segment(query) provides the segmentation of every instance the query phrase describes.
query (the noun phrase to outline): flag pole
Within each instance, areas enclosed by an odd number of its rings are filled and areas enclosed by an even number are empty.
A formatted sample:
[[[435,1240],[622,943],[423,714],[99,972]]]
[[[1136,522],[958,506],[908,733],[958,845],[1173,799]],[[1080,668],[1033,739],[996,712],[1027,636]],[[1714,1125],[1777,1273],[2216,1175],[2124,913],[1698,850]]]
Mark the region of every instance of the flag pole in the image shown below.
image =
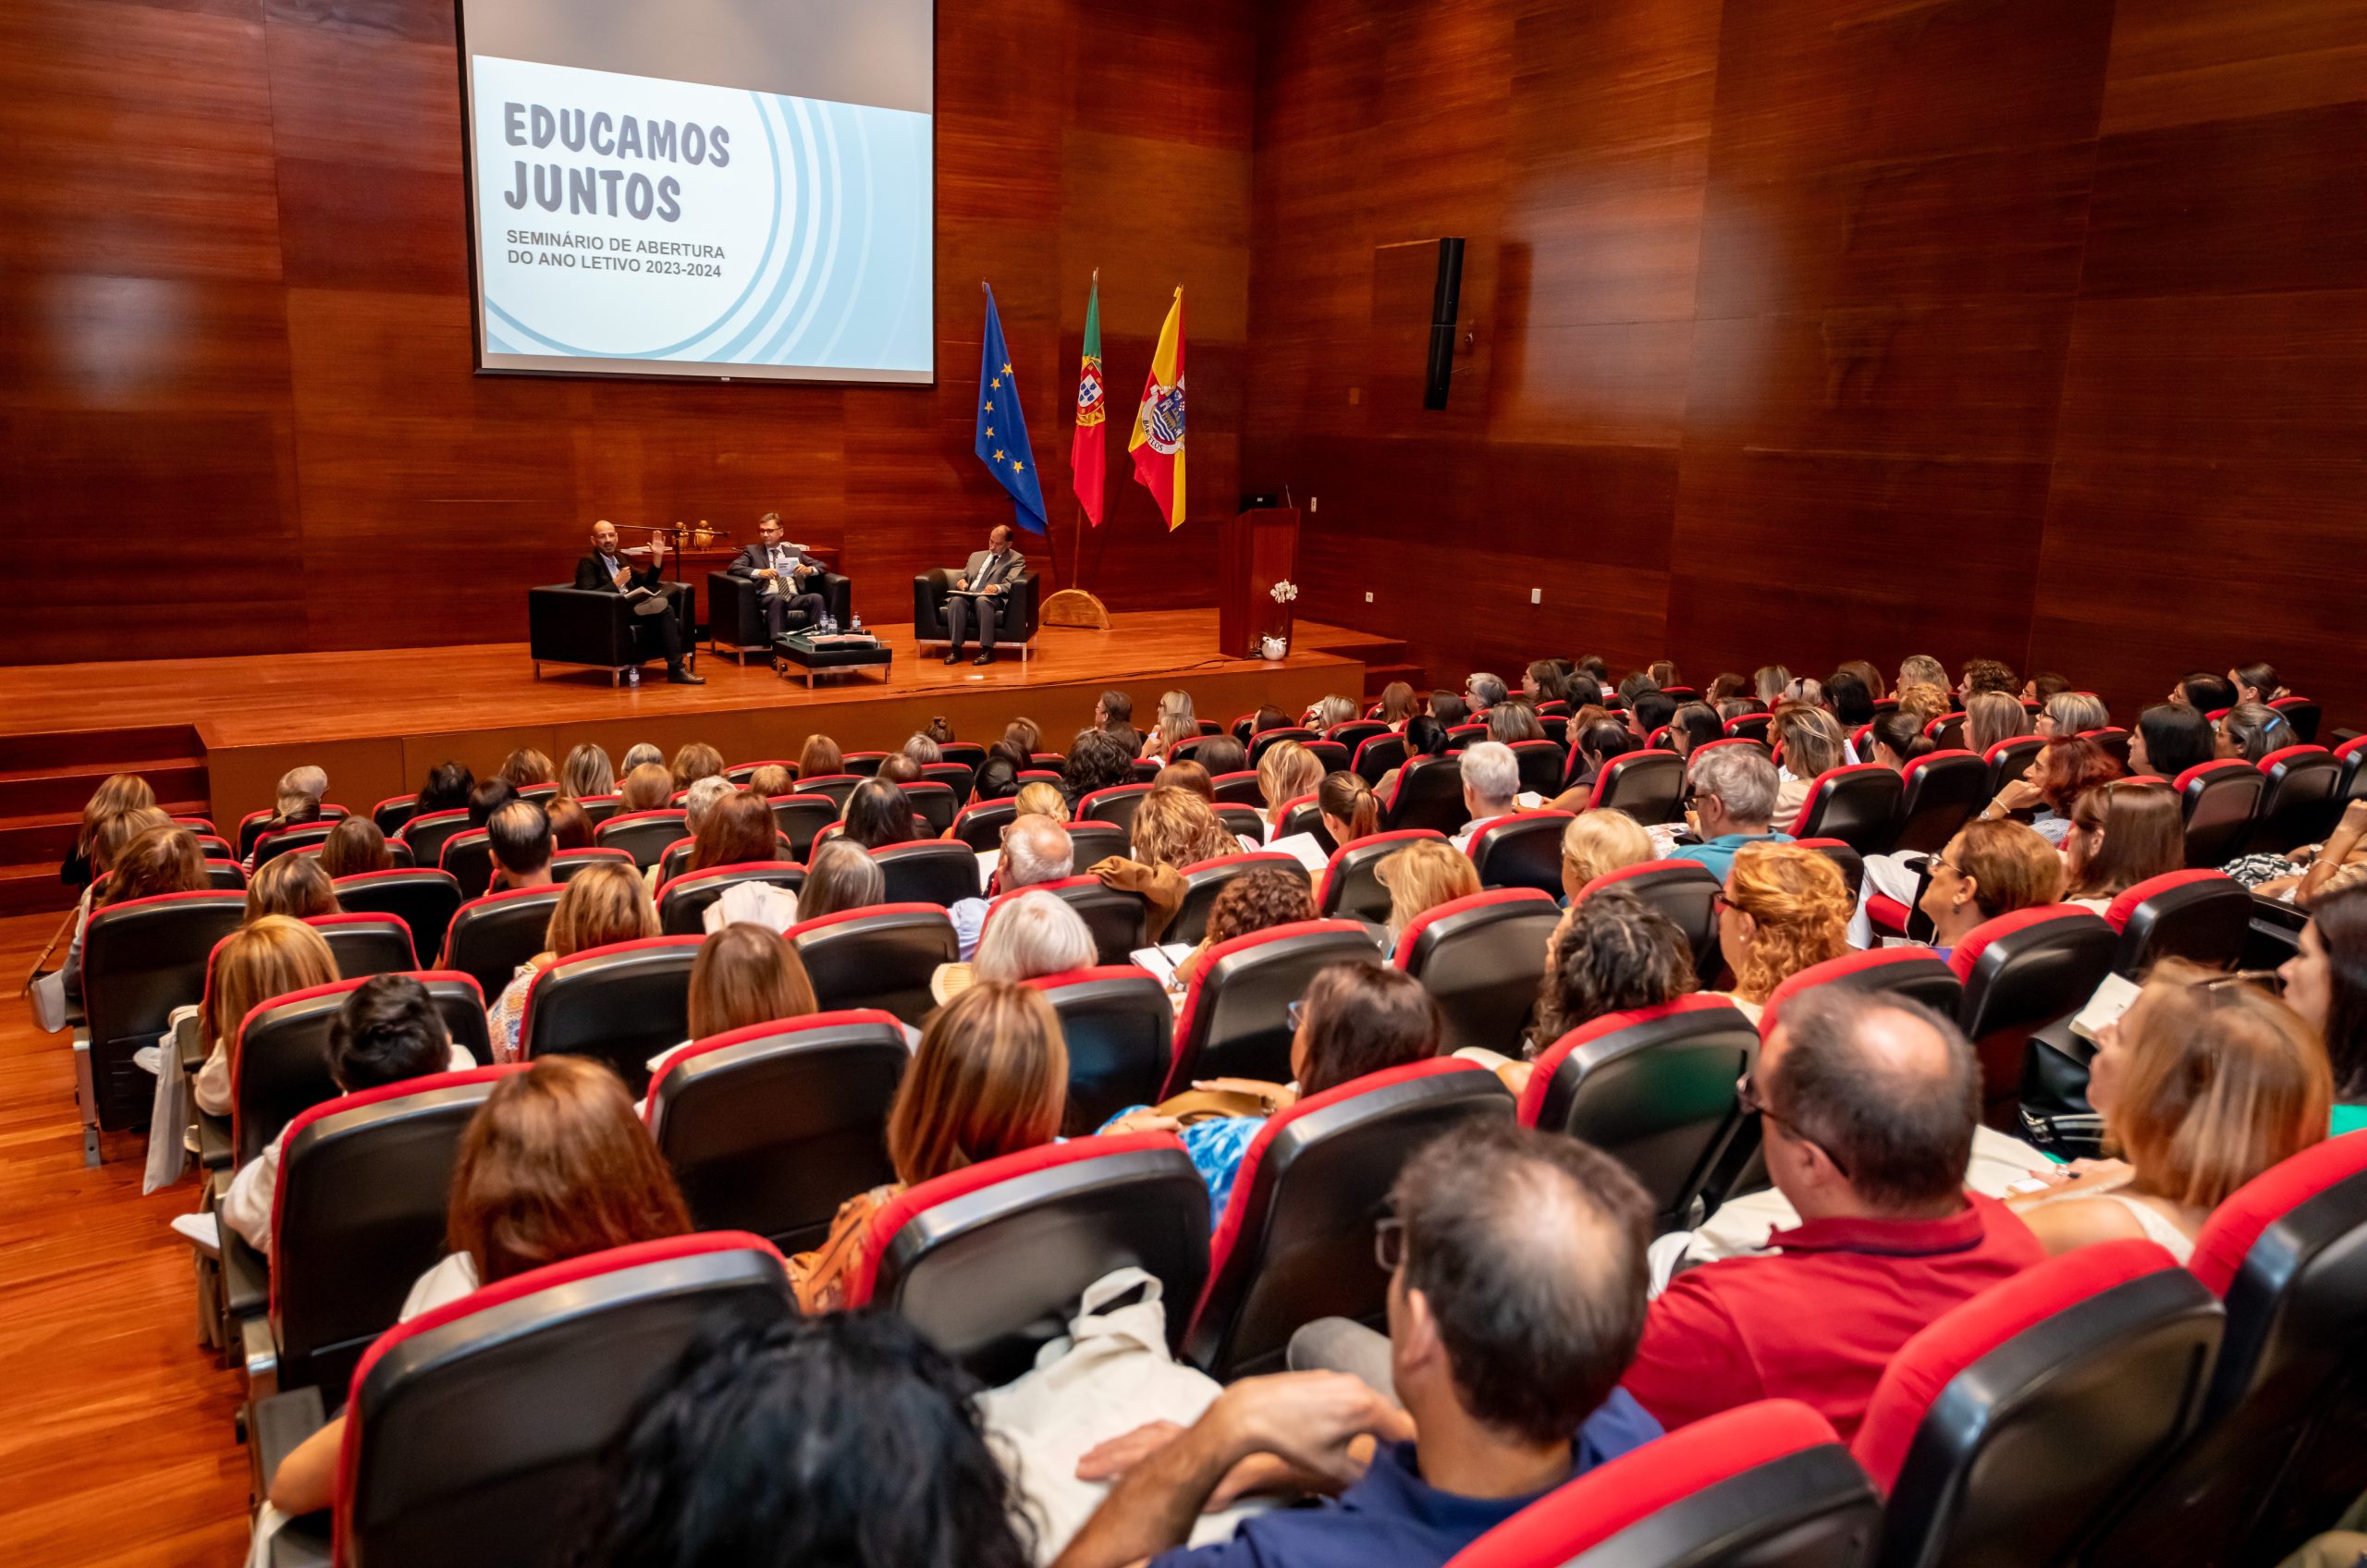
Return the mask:
[[[1082,586],[1082,547],[1087,526],[1082,495],[1076,494],[1073,458],[1072,490],[1074,511],[1071,584],[1047,599],[1040,614],[1041,624],[1107,631],[1110,624],[1107,607]],[[1098,267],[1092,271],[1092,286],[1098,298]]]

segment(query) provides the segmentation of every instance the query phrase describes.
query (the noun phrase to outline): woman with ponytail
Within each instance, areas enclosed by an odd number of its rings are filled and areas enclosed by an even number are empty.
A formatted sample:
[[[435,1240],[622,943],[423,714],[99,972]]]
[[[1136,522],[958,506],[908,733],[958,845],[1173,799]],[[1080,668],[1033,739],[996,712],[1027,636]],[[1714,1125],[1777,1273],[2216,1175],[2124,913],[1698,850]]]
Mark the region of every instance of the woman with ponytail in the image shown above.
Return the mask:
[[[1317,800],[1324,828],[1339,847],[1380,831],[1380,805],[1371,787],[1359,775],[1343,770],[1326,775],[1317,788]]]

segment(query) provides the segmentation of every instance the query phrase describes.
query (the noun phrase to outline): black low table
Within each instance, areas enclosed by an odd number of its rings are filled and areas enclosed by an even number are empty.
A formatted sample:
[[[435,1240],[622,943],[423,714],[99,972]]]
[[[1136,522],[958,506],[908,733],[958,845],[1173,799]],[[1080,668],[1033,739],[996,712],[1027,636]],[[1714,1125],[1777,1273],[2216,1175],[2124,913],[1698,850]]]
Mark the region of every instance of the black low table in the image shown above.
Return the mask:
[[[886,644],[863,635],[819,636],[809,630],[786,633],[773,640],[773,647],[779,663],[779,673],[786,679],[793,667],[803,670],[809,691],[814,687],[814,676],[875,667],[885,680],[889,678],[893,651]]]

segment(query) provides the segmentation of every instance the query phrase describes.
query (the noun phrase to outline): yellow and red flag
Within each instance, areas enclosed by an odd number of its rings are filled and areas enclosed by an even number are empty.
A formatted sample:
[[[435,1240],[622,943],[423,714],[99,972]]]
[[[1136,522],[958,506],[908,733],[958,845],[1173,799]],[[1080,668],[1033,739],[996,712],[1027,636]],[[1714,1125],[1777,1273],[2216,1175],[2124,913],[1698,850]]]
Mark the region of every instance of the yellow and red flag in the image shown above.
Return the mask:
[[[1180,525],[1185,515],[1185,418],[1183,288],[1179,287],[1159,337],[1129,444],[1137,480],[1152,493],[1171,530]]]

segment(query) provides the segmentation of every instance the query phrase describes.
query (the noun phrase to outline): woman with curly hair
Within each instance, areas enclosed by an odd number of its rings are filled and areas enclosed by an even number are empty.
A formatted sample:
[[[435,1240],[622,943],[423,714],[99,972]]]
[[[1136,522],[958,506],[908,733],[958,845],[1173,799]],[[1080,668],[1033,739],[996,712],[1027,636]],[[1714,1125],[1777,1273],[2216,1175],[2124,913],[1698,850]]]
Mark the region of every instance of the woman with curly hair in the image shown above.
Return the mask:
[[[1613,887],[1600,890],[1571,905],[1549,940],[1546,967],[1525,1053],[1530,1060],[1571,1031],[1607,1014],[1663,1004],[1699,988],[1688,941],[1672,920],[1631,892]],[[1532,1071],[1531,1060],[1513,1060],[1467,1047],[1455,1054],[1490,1064],[1515,1096],[1526,1088]]]
[[[1846,882],[1835,864],[1821,854],[1793,844],[1747,843],[1737,851],[1717,909],[1720,943],[1735,974],[1735,986],[1726,995],[1756,1023],[1769,997],[1782,982],[1800,971],[1849,951],[1846,931],[1852,907]]]
[[[1306,876],[1275,867],[1252,870],[1225,883],[1211,907],[1203,940],[1177,965],[1171,983],[1176,989],[1186,989],[1211,950],[1225,942],[1288,924],[1313,920],[1318,917]]]
[[[1144,797],[1130,826],[1132,857],[1110,856],[1085,869],[1109,888],[1140,894],[1146,900],[1147,935],[1157,942],[1180,907],[1184,890],[1180,872],[1184,867],[1242,851],[1240,842],[1224,827],[1208,801],[1179,785],[1159,785]]]
[[[2049,844],[2059,848],[2071,832],[2073,805],[2079,797],[2123,776],[2120,764],[2096,741],[2084,737],[2059,737],[2046,741],[2024,777],[2008,782],[1979,815],[1977,820],[1996,821],[2040,807],[2030,824]]]

